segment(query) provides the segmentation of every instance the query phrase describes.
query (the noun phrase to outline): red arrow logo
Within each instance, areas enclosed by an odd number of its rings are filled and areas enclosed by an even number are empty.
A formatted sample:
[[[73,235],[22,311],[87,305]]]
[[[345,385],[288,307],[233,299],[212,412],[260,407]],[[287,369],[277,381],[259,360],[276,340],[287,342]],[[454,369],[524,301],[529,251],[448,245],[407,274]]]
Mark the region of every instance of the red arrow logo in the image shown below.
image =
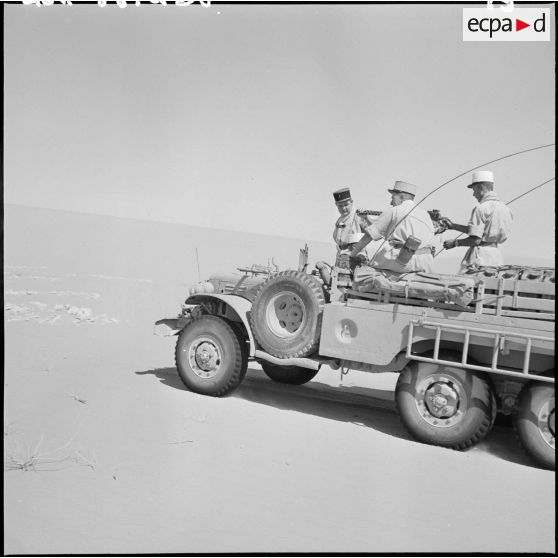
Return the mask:
[[[530,26],[531,25],[521,20],[516,18],[516,31],[519,31],[525,28]]]

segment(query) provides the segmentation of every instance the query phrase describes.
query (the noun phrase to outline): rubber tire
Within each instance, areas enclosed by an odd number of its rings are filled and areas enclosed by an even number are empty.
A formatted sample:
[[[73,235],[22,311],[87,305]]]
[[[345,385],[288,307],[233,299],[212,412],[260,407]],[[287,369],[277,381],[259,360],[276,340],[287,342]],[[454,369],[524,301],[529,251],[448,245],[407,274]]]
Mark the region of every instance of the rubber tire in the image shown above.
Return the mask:
[[[275,382],[294,385],[302,385],[310,381],[317,375],[318,371],[297,366],[284,366],[278,365],[268,362],[260,362],[263,370],[267,376]]]
[[[395,395],[396,405],[401,419],[408,432],[418,441],[425,443],[449,448],[457,450],[464,450],[473,446],[486,436],[493,425],[495,416],[493,407],[494,399],[489,382],[479,374],[450,366],[431,363],[414,363],[400,374],[396,386]],[[441,374],[460,384],[466,395],[468,408],[464,412],[462,419],[453,426],[443,427],[430,424],[420,414],[416,401],[422,399],[418,391],[418,386],[431,374]]]
[[[536,463],[545,468],[555,470],[555,451],[543,438],[538,423],[538,416],[543,405],[555,397],[554,386],[537,383],[530,383],[523,388],[520,394],[518,402],[518,411],[515,417],[514,424],[514,428],[520,443],[526,452]]]
[[[210,315],[204,315],[194,320],[182,330],[177,340],[175,352],[175,361],[179,376],[187,388],[196,393],[218,397],[223,396],[231,392],[239,386],[245,376],[247,368],[247,352],[241,346],[238,333],[222,318]],[[197,375],[191,367],[187,357],[189,349],[196,340],[201,337],[208,337],[218,345],[222,355],[222,361],[216,376],[212,378],[203,378]]]
[[[247,334],[245,332],[244,326],[237,322],[227,320],[228,325],[233,329],[239,341],[241,347],[243,362],[244,375],[246,374],[248,363],[250,347],[249,346]]]
[[[250,319],[253,333],[261,348],[270,354],[279,358],[304,357],[308,356],[315,352],[319,344],[322,315],[325,299],[321,282],[311,275],[293,270],[288,270],[273,275],[261,285],[256,295],[250,315]],[[274,333],[267,321],[267,308],[273,297],[280,292],[293,293],[299,297],[303,305],[306,317],[300,328],[289,338],[281,337]]]

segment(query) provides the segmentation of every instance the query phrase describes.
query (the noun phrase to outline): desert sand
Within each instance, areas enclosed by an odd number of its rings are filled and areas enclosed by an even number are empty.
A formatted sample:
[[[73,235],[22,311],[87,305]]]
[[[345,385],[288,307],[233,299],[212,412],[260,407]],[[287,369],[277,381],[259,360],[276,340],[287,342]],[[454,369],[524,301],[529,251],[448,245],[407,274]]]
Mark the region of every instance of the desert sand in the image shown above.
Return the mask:
[[[153,324],[158,318],[175,316],[198,274],[193,250],[198,249],[202,279],[214,271],[232,272],[239,265],[266,264],[273,255],[281,268],[296,266],[300,241],[180,226],[8,206],[5,210],[4,297],[5,358],[4,393],[4,554],[30,554],[342,552],[488,552],[555,553],[555,473],[534,467],[516,443],[511,427],[498,424],[482,443],[468,452],[457,452],[412,442],[399,420],[392,400],[396,374],[339,373],[326,367],[306,386],[282,386],[269,380],[254,362],[239,389],[226,398],[203,397],[185,389],[173,365],[174,339],[153,336]],[[310,245],[311,260],[328,258],[332,247],[326,243]]]

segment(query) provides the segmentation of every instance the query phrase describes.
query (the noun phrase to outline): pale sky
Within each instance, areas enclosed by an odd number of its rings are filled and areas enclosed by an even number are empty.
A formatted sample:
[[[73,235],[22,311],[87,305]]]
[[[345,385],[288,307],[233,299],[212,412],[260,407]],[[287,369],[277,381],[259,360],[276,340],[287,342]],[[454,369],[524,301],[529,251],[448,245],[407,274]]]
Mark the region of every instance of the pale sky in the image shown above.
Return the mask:
[[[325,241],[329,241],[337,214],[331,192],[349,186],[359,207],[382,210],[390,203],[387,189],[398,179],[419,185],[419,198],[450,178],[472,167],[516,151],[554,142],[555,36],[552,28],[550,42],[471,43],[462,41],[462,5],[223,5],[178,7],[150,5],[120,7],[5,5],[4,86],[5,165],[4,202]],[[554,181],[512,205],[516,221],[505,253],[554,256]],[[554,176],[554,147],[482,167],[495,172],[496,190],[505,202]],[[423,206],[438,209],[457,222],[466,222],[473,206],[468,174],[433,195]]]

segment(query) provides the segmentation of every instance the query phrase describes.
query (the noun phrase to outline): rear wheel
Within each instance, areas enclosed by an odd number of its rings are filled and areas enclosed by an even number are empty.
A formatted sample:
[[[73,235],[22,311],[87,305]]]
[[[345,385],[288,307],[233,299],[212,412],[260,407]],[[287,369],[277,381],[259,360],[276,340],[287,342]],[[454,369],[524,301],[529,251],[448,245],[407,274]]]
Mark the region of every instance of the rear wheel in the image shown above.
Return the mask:
[[[541,384],[528,384],[523,389],[518,400],[518,412],[515,418],[515,427],[518,438],[526,451],[539,465],[551,469],[555,469],[555,392],[553,386]]]
[[[493,410],[494,400],[488,381],[478,374],[450,366],[431,363],[414,363],[411,367],[406,369],[400,374],[396,387],[396,403],[402,421],[409,433],[417,440],[426,443],[461,450],[471,447],[483,438],[491,429],[494,419]]]
[[[183,329],[177,341],[175,353],[175,361],[180,378],[189,389],[197,393],[214,396],[223,396],[237,388],[245,376],[247,368],[247,353],[241,346],[237,332],[223,319],[215,316],[205,315],[195,320]]]
[[[261,362],[262,368],[268,377],[277,382],[294,385],[301,385],[306,383],[313,379],[319,371],[296,366],[282,366],[270,363],[271,362]]]

